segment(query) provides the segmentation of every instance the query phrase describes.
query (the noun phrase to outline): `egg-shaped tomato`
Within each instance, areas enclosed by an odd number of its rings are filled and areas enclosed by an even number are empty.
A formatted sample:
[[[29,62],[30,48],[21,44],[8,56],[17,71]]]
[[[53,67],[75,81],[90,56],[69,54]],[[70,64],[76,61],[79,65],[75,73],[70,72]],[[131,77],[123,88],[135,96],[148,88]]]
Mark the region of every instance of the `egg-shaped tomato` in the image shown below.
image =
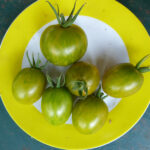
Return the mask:
[[[59,24],[49,26],[49,27],[45,29],[45,30],[42,34],[40,42],[41,50],[47,60],[56,65],[61,66],[66,66],[75,62],[81,58],[85,53],[87,48],[87,38],[85,33],[82,28],[76,25],[72,25],[75,20],[83,6],[81,7],[75,16],[73,16],[73,11],[74,13],[75,6],[69,17],[65,21],[65,18],[63,14],[59,15],[56,10],[52,5],[49,1],[49,3],[50,5],[53,10],[54,11],[57,18]]]
[[[75,63],[67,70],[66,75],[66,84],[67,88],[71,91],[71,93],[77,96],[79,96],[83,95],[83,96],[92,94],[97,88],[99,84],[100,80],[100,74],[98,70],[94,65],[84,62],[79,62]],[[86,89],[87,87],[87,91]],[[81,94],[80,93],[81,91]]]
[[[42,98],[41,106],[42,108],[42,112],[44,116],[49,123],[53,125],[60,125],[65,123],[68,119],[70,115],[71,115],[73,102],[72,95],[67,88],[64,87],[65,83],[65,78],[63,84],[61,84],[62,79],[62,75],[61,74],[57,80],[57,83],[53,81],[49,75],[47,75],[47,79],[49,83],[50,87],[45,90],[43,95]]]
[[[42,109],[42,112],[44,116],[48,121],[50,124],[55,125],[60,125],[65,123],[68,119],[71,114],[72,108],[72,106],[73,102],[71,93],[66,88],[63,87],[59,88],[47,88],[42,97],[42,101],[41,105]]]
[[[73,125],[80,133],[86,134],[90,134],[94,133],[100,129],[103,126],[107,119],[108,115],[108,109],[106,105],[101,98],[99,98],[93,95],[91,95],[86,98],[87,99],[81,100],[79,100],[75,105],[73,109],[72,115],[72,119]]]
[[[142,73],[150,71],[149,67],[140,67],[141,63],[142,63],[150,56],[148,55],[147,55],[138,62],[136,66],[133,65],[129,63],[125,63],[119,64],[114,66],[105,73],[103,77],[102,86],[104,91],[109,95],[113,97],[120,98],[129,96],[137,92],[141,87],[143,83],[144,79]]]
[[[20,71],[16,76],[13,82],[12,89],[13,94],[16,100],[21,103],[26,104],[31,104],[38,100],[41,97],[46,85],[46,78],[44,74],[35,62],[34,61],[33,65],[31,64],[31,68],[25,68]],[[31,61],[29,62],[31,63]]]

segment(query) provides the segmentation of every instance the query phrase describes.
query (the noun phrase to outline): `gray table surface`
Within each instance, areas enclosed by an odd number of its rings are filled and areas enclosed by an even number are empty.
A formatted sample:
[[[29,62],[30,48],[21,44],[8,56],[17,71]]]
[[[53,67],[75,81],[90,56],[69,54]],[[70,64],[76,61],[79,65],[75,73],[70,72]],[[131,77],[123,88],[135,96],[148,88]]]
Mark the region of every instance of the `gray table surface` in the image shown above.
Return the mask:
[[[0,150],[55,150],[57,149],[43,144],[42,144],[29,136],[20,129],[14,122],[10,117],[7,112],[2,103],[1,98],[0,101]],[[135,126],[135,127],[122,137],[116,141],[105,146],[100,148],[96,148],[95,150],[150,150],[150,106],[142,118]],[[30,4],[36,0],[0,0],[0,42],[10,24],[18,14]],[[119,0],[119,2],[120,2],[130,9],[142,22],[150,34],[150,0]]]

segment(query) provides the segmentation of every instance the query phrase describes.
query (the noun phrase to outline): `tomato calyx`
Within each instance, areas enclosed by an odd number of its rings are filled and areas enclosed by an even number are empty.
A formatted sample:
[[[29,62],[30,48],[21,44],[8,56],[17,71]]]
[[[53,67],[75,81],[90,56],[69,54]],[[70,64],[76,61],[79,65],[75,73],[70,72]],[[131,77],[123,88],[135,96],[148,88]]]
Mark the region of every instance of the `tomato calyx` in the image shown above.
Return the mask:
[[[40,65],[41,63],[41,61],[39,57],[39,53],[38,56],[37,61],[35,61],[34,55],[32,52],[32,63],[31,60],[29,57],[28,53],[27,51],[26,56],[27,58],[31,68],[41,69],[45,68],[48,62],[48,60],[44,65]]]
[[[49,84],[49,87],[54,88],[59,88],[64,87],[65,83],[65,76],[63,74],[59,74],[61,75],[56,79],[56,81],[51,78],[48,74],[46,74],[47,80]]]
[[[88,89],[85,81],[72,81],[72,82],[74,86],[73,85],[73,90],[78,90],[78,92],[80,96],[81,100],[82,98],[86,98],[88,94]],[[83,96],[83,93],[85,93],[85,96]]]
[[[101,85],[100,85],[96,93],[95,94],[96,97],[103,100],[107,97],[108,97],[108,95],[104,95],[104,93],[100,90],[102,90],[101,87]]]
[[[59,12],[59,7],[57,4],[57,11],[52,4],[48,1],[46,1],[50,6],[55,14],[58,22],[61,26],[61,27],[66,28],[71,26],[74,22],[78,16],[83,7],[84,7],[85,3],[84,3],[76,13],[77,14],[73,15],[75,10],[76,5],[76,1],[78,0],[76,0],[73,8],[68,18],[66,19],[65,20],[64,14]]]
[[[143,73],[150,72],[150,66],[140,67],[142,63],[150,57],[150,54],[147,55],[140,60],[136,65],[135,68],[141,73]]]

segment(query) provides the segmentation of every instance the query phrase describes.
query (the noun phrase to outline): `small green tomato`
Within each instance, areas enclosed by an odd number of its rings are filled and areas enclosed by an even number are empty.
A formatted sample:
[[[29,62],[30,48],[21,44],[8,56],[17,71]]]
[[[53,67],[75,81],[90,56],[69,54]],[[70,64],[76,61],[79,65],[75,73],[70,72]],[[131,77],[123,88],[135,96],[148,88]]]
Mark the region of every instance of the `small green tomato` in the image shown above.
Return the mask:
[[[68,119],[71,114],[73,102],[72,95],[68,90],[68,89],[64,87],[63,88],[64,84],[62,85],[60,84],[61,76],[59,78],[57,82],[57,85],[54,85],[54,83],[48,75],[47,78],[51,86],[45,90],[45,91],[42,97],[41,108],[42,106],[42,112],[47,121],[52,125],[61,125],[65,123]]]
[[[103,101],[103,99],[107,96],[103,96],[103,93],[100,93],[100,89],[98,93],[95,97],[95,95],[91,95],[87,97],[84,99],[79,100],[75,105],[73,109],[72,115],[72,119],[73,125],[80,133],[85,134],[92,134],[96,132],[101,128],[102,128],[106,121],[108,116],[108,109],[106,105]]]
[[[83,96],[92,94],[97,88],[99,84],[100,78],[100,74],[98,70],[94,65],[86,63],[87,62],[78,62],[76,63],[75,63],[67,70],[66,75],[66,85],[68,89],[69,89],[71,93],[77,96]]]
[[[33,65],[31,62],[29,58],[28,54],[27,52],[27,57],[30,63],[31,67],[32,68],[25,68],[20,71],[15,78],[13,82],[12,89],[13,94],[16,100],[20,103],[27,104],[31,104],[35,102],[41,97],[46,85],[46,78],[44,74],[40,69],[46,65],[40,67],[39,64],[40,64],[40,60],[38,58],[38,62],[37,60],[36,64],[33,56]]]
[[[102,84],[103,90],[109,95],[113,97],[120,98],[129,96],[137,92],[141,87],[143,83],[144,79],[142,73],[148,72],[150,71],[150,67],[140,67],[140,66],[150,55],[147,55],[138,62],[136,66],[133,65],[129,63],[125,63],[119,64],[113,67],[104,74]]]
[[[75,62],[81,58],[85,53],[87,48],[87,44],[88,44],[86,35],[82,28],[81,28],[78,26],[73,24],[73,23],[76,19],[84,5],[81,6],[81,7],[75,15],[73,17],[74,9],[75,11],[76,1],[74,7],[69,17],[65,20],[65,18],[63,14],[59,14],[49,1],[48,2],[55,14],[59,24],[49,26],[49,27],[45,29],[45,30],[42,34],[40,42],[41,50],[46,59],[52,63],[58,66],[66,66]]]

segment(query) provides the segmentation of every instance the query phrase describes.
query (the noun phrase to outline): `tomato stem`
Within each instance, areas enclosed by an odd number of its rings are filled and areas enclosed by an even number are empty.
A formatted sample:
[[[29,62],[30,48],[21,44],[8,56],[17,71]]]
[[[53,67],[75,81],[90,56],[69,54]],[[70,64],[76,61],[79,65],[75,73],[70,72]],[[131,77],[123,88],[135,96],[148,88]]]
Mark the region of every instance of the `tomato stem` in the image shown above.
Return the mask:
[[[63,25],[65,22],[65,18],[63,13],[60,14],[61,22]]]
[[[141,67],[137,70],[142,73],[150,72],[150,66],[146,67]]]
[[[73,16],[73,14],[75,10],[77,0],[76,0],[74,4],[74,6],[68,18],[67,17],[67,21],[70,21]]]
[[[63,73],[61,73],[57,80],[56,88],[59,88],[64,86],[65,84],[65,75],[64,77]],[[64,80],[63,81],[63,82],[60,81]]]
[[[59,17],[59,8],[57,4],[58,12],[56,10],[53,6],[49,1],[46,1],[50,6],[55,14],[57,19],[58,23],[61,24],[61,21]]]
[[[77,18],[81,10],[82,10],[82,8],[84,7],[84,5],[87,4],[85,3],[80,8],[74,16],[72,16],[72,12],[69,17],[70,17],[70,19],[67,19],[67,21],[62,25],[62,27],[66,28],[70,26],[73,24],[77,17]],[[76,3],[75,3],[76,4]],[[74,9],[73,9],[74,10]],[[74,11],[73,11],[74,12]]]
[[[31,66],[35,67],[35,63],[34,54],[32,52],[32,61],[33,65]]]
[[[41,62],[40,58],[39,57],[39,53],[38,56],[37,61],[35,61],[34,55],[32,52],[32,63],[31,60],[29,57],[28,50],[26,53],[26,56],[30,65],[31,68],[35,68],[40,69],[46,68],[44,67],[48,64],[48,60],[44,65],[40,66]]]
[[[29,57],[28,52],[27,50],[26,55],[26,56],[31,67],[33,67],[33,66]]]
[[[58,4],[56,4],[57,8],[58,17],[60,15],[59,11],[59,7]]]
[[[102,89],[100,84],[98,91],[96,93],[96,97],[97,97],[103,100],[107,97],[109,96],[107,95],[103,95],[105,94],[101,91]]]
[[[47,72],[46,77],[50,87],[53,88],[54,88],[54,83],[52,79],[48,74]]]
[[[85,81],[73,81],[72,83],[74,84],[73,89],[74,90],[78,90],[79,96],[82,97],[87,97],[88,93],[88,89]],[[83,96],[83,93],[85,93],[85,96]]]
[[[52,4],[48,1],[45,2],[49,2],[48,3],[52,9],[56,17],[59,24],[64,28],[66,28],[72,25],[78,16],[82,9],[86,3],[83,4],[74,16],[73,16],[75,9],[76,5],[76,1],[78,0],[76,0],[73,8],[68,18],[67,17],[66,21],[63,13],[60,14],[59,12],[59,8],[57,4],[57,11]]]
[[[139,72],[144,73],[149,72],[150,70],[150,66],[142,67],[140,67],[144,61],[148,59],[150,56],[150,54],[147,55],[140,60],[136,65],[135,67]]]
[[[48,82],[50,87],[52,88],[57,87],[55,88],[60,88],[64,86],[65,84],[65,76],[61,73],[59,77],[57,78],[56,82],[47,74],[49,73],[46,74],[47,80]],[[62,80],[63,80],[63,81],[62,82]]]

